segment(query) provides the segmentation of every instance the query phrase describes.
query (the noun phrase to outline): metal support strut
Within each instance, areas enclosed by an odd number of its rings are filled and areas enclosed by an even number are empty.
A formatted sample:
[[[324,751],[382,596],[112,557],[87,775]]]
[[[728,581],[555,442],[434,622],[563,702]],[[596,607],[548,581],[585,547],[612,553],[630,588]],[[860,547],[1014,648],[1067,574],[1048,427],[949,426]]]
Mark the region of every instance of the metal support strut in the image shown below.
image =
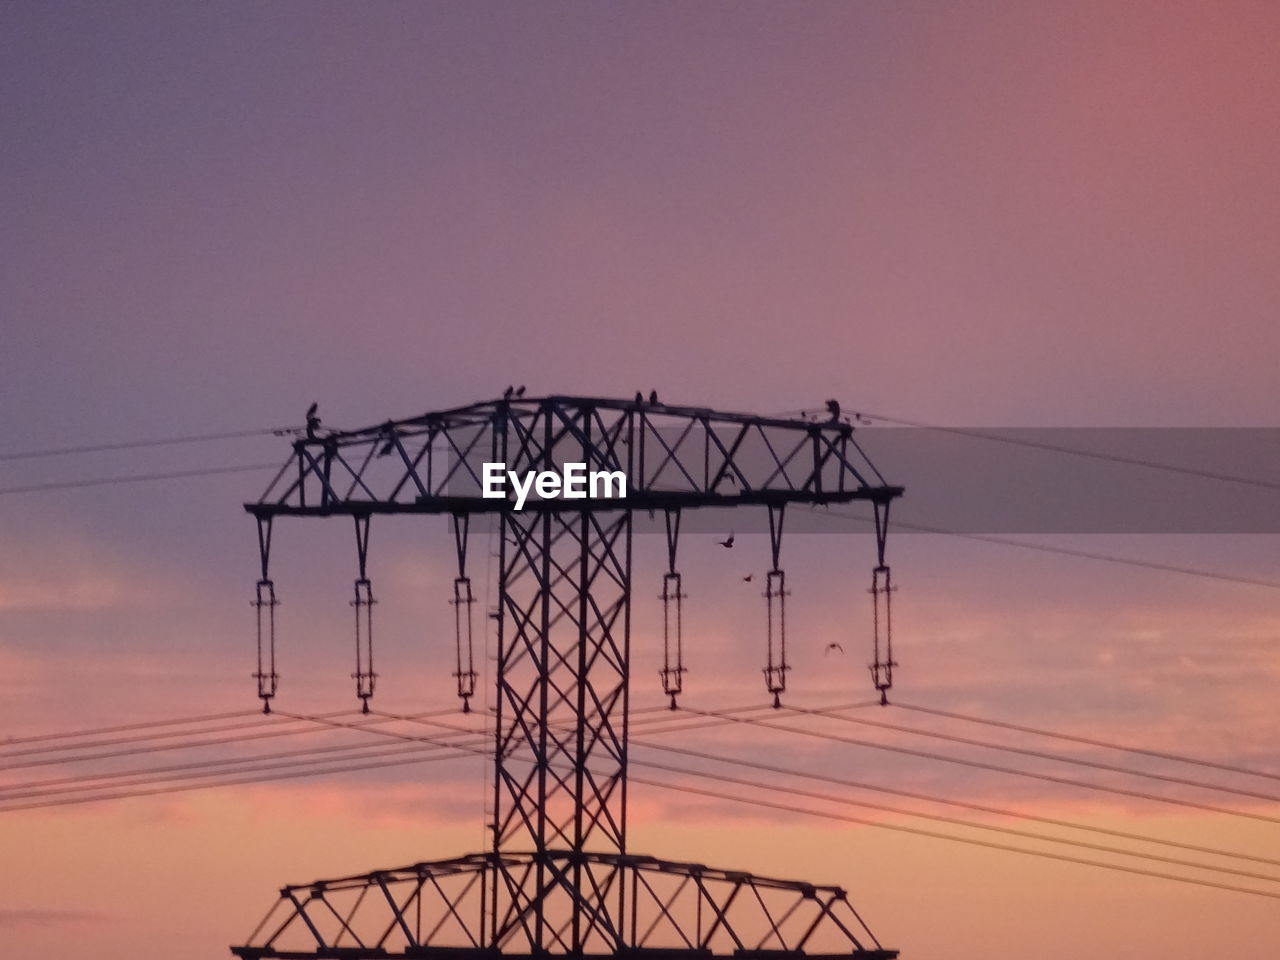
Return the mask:
[[[474,600],[470,578],[466,575],[466,566],[469,526],[469,513],[453,515],[453,525],[458,565],[458,575],[454,581],[454,595],[450,602],[455,611],[455,637],[456,667],[453,675],[457,682],[457,694],[462,700],[464,713],[471,713],[470,698],[474,695],[477,676],[474,666],[472,609]]]
[[[261,576],[256,585],[256,596],[253,605],[256,609],[257,631],[257,669],[254,675],[258,685],[258,696],[263,702],[263,713],[271,713],[270,701],[276,694],[278,686],[278,676],[275,665],[275,608],[279,603],[275,594],[273,582],[269,576],[269,561],[272,531],[272,519],[268,517],[257,519],[261,569]]]
[[[357,696],[362,702],[362,712],[367,714],[369,710],[369,700],[374,692],[376,676],[373,666],[372,609],[375,602],[367,574],[367,556],[370,521],[369,514],[354,516],[358,556],[359,576],[354,585],[354,598],[351,603],[355,611],[356,669],[352,676],[356,681]]]
[[[767,663],[764,671],[767,691],[773,695],[773,708],[781,707],[781,695],[786,689],[786,674],[790,669],[786,655],[785,598],[788,594],[785,585],[785,574],[779,565],[785,505],[768,507],[772,565],[767,575],[765,594],[768,620],[767,635]],[[779,656],[775,662],[775,644]]]
[[[663,668],[660,672],[664,693],[670,697],[670,710],[677,710],[677,696],[683,692],[683,676],[687,671],[683,664],[682,631],[682,600],[687,596],[682,591],[681,574],[675,569],[681,516],[679,510],[666,510],[665,518],[668,553],[668,572],[664,575],[661,599],[663,603]]]
[[[886,501],[874,504],[878,564],[873,570],[872,585],[870,591],[873,601],[873,647],[874,659],[870,667],[874,686],[880,693],[882,705],[888,705],[888,692],[893,686],[893,668],[898,665],[893,656],[892,640],[891,595],[896,588],[892,585],[890,567],[884,562],[890,503]],[[882,645],[884,652],[883,660],[881,656]]]

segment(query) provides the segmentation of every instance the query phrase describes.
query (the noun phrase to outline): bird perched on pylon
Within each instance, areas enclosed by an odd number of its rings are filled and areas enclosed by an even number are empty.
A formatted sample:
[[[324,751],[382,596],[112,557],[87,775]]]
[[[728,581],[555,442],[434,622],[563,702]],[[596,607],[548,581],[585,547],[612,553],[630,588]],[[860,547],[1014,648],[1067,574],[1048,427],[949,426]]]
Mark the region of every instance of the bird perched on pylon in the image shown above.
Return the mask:
[[[320,425],[321,421],[317,414],[318,408],[318,402],[313,402],[306,411],[306,430],[307,438],[311,440],[317,439],[317,432]]]

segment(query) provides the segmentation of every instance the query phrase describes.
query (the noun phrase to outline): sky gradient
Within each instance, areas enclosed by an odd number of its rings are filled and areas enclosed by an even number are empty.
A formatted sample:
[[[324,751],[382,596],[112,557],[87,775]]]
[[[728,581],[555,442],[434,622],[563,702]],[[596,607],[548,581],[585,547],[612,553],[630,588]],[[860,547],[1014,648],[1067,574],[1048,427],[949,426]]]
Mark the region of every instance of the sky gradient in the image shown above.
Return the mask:
[[[543,392],[627,396],[656,387],[665,400],[768,413],[819,407],[824,400],[938,424],[1027,426],[1276,426],[1280,236],[1279,8],[1267,2],[1139,3],[359,4],[9,3],[0,12],[0,452],[290,425],[316,400],[327,425],[353,427],[493,397],[511,382]],[[283,461],[288,441],[254,436],[220,443],[0,462],[0,737],[253,707],[249,598],[257,572],[252,524],[238,506],[261,493],[270,471],[45,492],[4,492],[52,481]],[[919,534],[893,541],[903,700],[1280,771],[1274,707],[1280,668],[1277,590]],[[91,939],[100,958],[219,958],[258,921],[280,884],[458,853],[480,845],[481,768],[473,762],[0,815],[0,934],[16,960],[72,955]],[[910,960],[1099,956],[1190,960],[1211,952],[1260,957],[1280,936],[1273,902],[637,789],[634,847],[664,855],[844,884],[878,936]],[[1280,828],[844,749],[734,732],[705,742],[740,757],[773,756],[813,769],[1280,858]],[[442,523],[379,527],[374,551],[385,708],[423,710],[449,704],[451,546]],[[347,598],[355,562],[346,525],[280,524],[277,548],[285,706],[321,712],[351,705]],[[798,538],[788,550],[798,699],[818,703],[864,699],[869,536]],[[708,537],[688,544],[691,707],[758,701],[763,604],[741,577],[765,565],[765,538],[745,537],[730,563]],[[1029,539],[1280,583],[1275,536],[1106,536]],[[655,704],[662,543],[641,538],[635,620],[637,702]],[[837,669],[821,651],[834,640],[851,648]]]

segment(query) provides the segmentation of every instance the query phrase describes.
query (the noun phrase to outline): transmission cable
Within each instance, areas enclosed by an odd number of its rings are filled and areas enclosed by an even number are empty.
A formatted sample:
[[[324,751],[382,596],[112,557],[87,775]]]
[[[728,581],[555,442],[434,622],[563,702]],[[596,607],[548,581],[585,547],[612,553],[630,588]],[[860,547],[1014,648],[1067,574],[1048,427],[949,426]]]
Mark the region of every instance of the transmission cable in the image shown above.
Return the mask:
[[[1091,827],[1083,824],[1026,814],[921,794],[887,788],[784,768],[762,763],[735,759],[705,752],[640,741],[633,739],[629,742],[634,746],[666,751],[713,761],[740,765],[785,775],[806,777],[835,784],[885,793],[1005,816],[1102,834],[1202,853],[1276,866],[1280,866],[1279,860],[1232,852],[1215,848],[1166,840],[1123,831]],[[1126,851],[1084,843],[1084,847],[1143,856],[1140,852]],[[1157,857],[1153,857],[1159,861],[1217,869],[1211,866]],[[696,727],[686,726],[678,729],[650,730],[651,734],[685,731]],[[1280,878],[1244,873],[1239,875],[1280,881]],[[714,723],[731,722],[722,718],[713,718]],[[885,807],[881,809],[902,813],[908,812]],[[1069,843],[1073,841],[1053,838],[1055,842]],[[642,764],[638,759],[631,762]],[[984,829],[985,825],[974,825]]]
[[[899,709],[912,711],[1039,736],[1172,761],[1256,777],[1280,780],[1280,774],[1171,753],[1110,742],[1077,735],[1056,732],[1009,722],[994,720],[943,710],[903,703],[895,701],[893,705]]]
[[[633,746],[666,751],[721,763],[734,764],[789,776],[799,776],[839,785],[881,792],[1082,830],[1218,856],[1280,866],[1280,861],[1201,846],[1168,841],[1132,833],[1090,827],[1082,824],[1027,815],[919,794],[879,787],[823,775],[810,773],[763,763],[736,759],[705,752],[632,740]],[[1255,873],[1074,840],[912,811],[796,790],[799,795],[862,806],[887,812],[915,816],[1053,842],[1195,868],[1225,872],[1249,878],[1280,882],[1280,877]],[[717,778],[717,774],[673,768],[632,758],[632,763],[698,776]],[[758,785],[753,781],[739,781],[729,777],[718,777],[728,782],[751,786]],[[784,789],[761,785],[768,789]],[[402,734],[392,734],[410,739]]]
[[[942,426],[869,412],[861,411],[859,416],[893,424],[987,441],[1069,455],[1223,482],[1280,491],[1280,483],[1254,478],[1151,460],[1022,438],[989,433],[980,429]]]
[[[771,809],[882,829],[934,839],[946,840],[979,847],[1126,873],[1279,900],[1280,894],[1202,879],[1193,878],[1044,851],[1035,850],[913,827],[901,824],[891,824],[863,818],[758,799],[748,798],[700,788],[631,776],[631,782],[715,799],[745,803]]]
[[[35,801],[26,804],[0,808],[0,813],[39,809],[50,807],[166,794],[221,787],[263,783],[317,776],[336,774],[472,756],[470,751],[461,751],[453,754],[398,759],[381,762],[346,765],[330,768],[226,780],[213,783],[186,783],[137,791],[101,794],[85,797],[74,797]]]
[[[1262,814],[1216,806],[1182,798],[1168,797],[1013,768],[972,760],[817,731],[781,725],[751,718],[735,717],[731,721],[784,732],[953,764],[1122,796],[1179,806],[1214,813],[1271,823],[1280,824],[1280,818]],[[680,707],[687,712],[714,717],[715,712],[693,710],[686,707]]]
[[[1056,546],[1038,542],[1031,542],[993,535],[961,532],[941,527],[894,520],[893,525],[898,528],[998,545],[1075,558],[1116,564],[1225,582],[1280,590],[1280,582],[1217,572],[1201,569]],[[836,508],[805,505],[806,509],[823,516],[832,516],[865,524],[874,524],[874,518],[845,512]]]
[[[279,463],[249,464],[200,468],[167,472],[125,475],[47,482],[0,488],[0,495],[7,495],[123,484],[152,481],[190,478],[276,469],[280,467]]]
[[[0,453],[0,462],[75,454],[115,451],[152,447],[189,444],[261,436],[285,436],[301,432],[301,427],[277,427],[170,437],[62,447]]]
[[[0,741],[0,747],[30,743],[91,736],[169,726],[209,722],[261,714],[261,710],[249,709],[245,710],[203,715],[192,717],[166,719],[154,721],[142,721],[119,725],[63,732],[49,733],[20,737],[6,737]]]
[[[1027,748],[1001,744],[930,730],[856,717],[849,717],[823,710],[805,710],[801,713],[917,736],[1048,760],[1184,786],[1226,793],[1280,804],[1279,796],[1163,774],[1142,771],[1131,768]]]
[[[87,789],[101,789],[108,780],[113,786],[135,777],[148,777],[160,774],[205,771],[215,767],[234,767],[284,760],[293,761],[306,757],[314,758],[319,755],[368,750],[368,742],[329,745],[301,750],[216,759],[148,767],[94,774],[87,774],[0,785],[0,802],[18,798]],[[349,759],[326,756],[304,762],[332,762],[336,759]],[[240,771],[219,771],[217,775]],[[174,777],[165,779],[182,779],[185,777]],[[199,772],[190,776],[201,776]]]

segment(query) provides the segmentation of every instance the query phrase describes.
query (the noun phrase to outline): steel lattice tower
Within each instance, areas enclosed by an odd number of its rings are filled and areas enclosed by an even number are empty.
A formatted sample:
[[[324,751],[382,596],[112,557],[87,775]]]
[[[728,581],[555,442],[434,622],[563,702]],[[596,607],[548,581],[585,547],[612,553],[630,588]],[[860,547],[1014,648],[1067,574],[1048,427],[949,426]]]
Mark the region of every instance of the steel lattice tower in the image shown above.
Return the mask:
[[[671,569],[662,594],[680,600],[675,548],[681,510],[711,506],[763,505],[769,511],[774,564],[769,576],[770,642],[766,682],[775,699],[786,686],[785,628],[781,618],[785,584],[778,559],[785,506],[869,501],[875,509],[879,565],[873,578],[877,632],[873,679],[883,693],[891,683],[892,652],[878,634],[887,628],[888,577],[883,554],[889,505],[903,490],[885,483],[836,411],[823,422],[758,417],[648,402],[557,396],[528,400],[505,398],[349,432],[321,432],[313,420],[262,499],[245,507],[258,521],[262,568],[258,589],[259,692],[268,710],[277,685],[274,657],[274,587],[269,575],[273,521],[280,516],[350,516],[356,527],[359,568],[355,589],[358,695],[366,707],[374,689],[371,586],[365,566],[371,517],[398,514],[449,514],[454,518],[460,568],[453,595],[461,623],[472,601],[465,564],[469,517],[497,513],[500,518],[492,849],[482,853],[287,888],[247,945],[231,948],[240,958],[374,958],[474,954],[497,956],[659,954],[666,960],[730,952],[749,957],[894,957],[873,938],[841,889],[635,855],[627,847],[627,775],[633,515],[638,511],[666,514]],[[530,500],[523,507],[481,496],[482,462],[500,462],[517,475],[582,462],[588,471],[623,471],[628,483],[626,499]],[[465,705],[474,691],[475,670],[460,645],[456,677]],[[683,670],[664,665],[663,681],[674,700]]]

